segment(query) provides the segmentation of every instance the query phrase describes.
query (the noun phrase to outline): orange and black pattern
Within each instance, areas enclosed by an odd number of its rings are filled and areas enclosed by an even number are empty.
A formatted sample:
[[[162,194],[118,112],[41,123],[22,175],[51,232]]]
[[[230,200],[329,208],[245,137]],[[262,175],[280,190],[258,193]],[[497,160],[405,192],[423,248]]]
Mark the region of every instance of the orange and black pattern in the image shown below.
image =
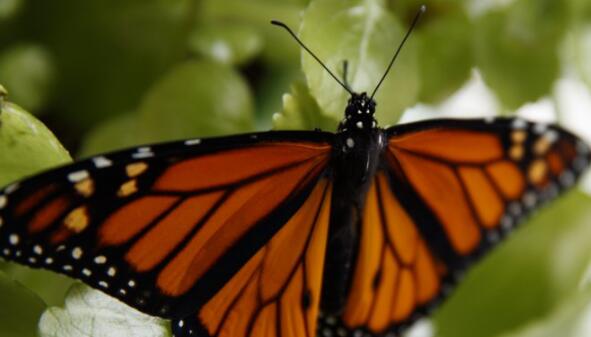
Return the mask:
[[[250,255],[257,257],[268,239],[281,229],[284,222],[302,212],[301,206],[315,199],[314,210],[318,209],[317,182],[325,173],[330,153],[330,145],[320,139],[313,142],[298,139],[278,141],[264,139],[273,138],[271,133],[255,137],[235,137],[239,146],[213,139],[172,144],[98,157],[53,171],[7,188],[0,198],[2,255],[17,262],[53,270],[75,277],[147,313],[172,318],[192,314],[200,295],[192,296],[195,289],[218,289],[240,269]],[[171,151],[182,146],[182,154]],[[289,138],[290,133],[283,133],[281,138]]]
[[[453,254],[459,257],[468,257],[491,242],[495,242],[522,219],[528,212],[554,197],[563,189],[572,186],[589,161],[589,152],[587,146],[575,137],[556,127],[542,124],[532,124],[519,119],[506,119],[467,127],[474,122],[455,122],[454,126],[446,127],[432,125],[416,132],[394,135],[390,138],[386,153],[386,160],[393,174],[410,187],[429,210],[442,228]]]
[[[350,328],[363,327],[370,331],[378,333],[385,331],[394,325],[406,322],[417,309],[430,303],[438,294],[441,288],[441,280],[445,275],[445,269],[440,267],[441,263],[431,253],[425,241],[419,233],[416,225],[391,190],[389,179],[386,172],[379,172],[370,187],[366,200],[361,226],[361,236],[358,257],[350,292],[342,319],[345,326]]]
[[[197,321],[208,336],[216,337],[247,336],[251,337],[272,336],[295,337],[314,337],[322,287],[322,274],[329,221],[331,196],[330,182],[323,178],[315,187],[306,201],[267,244],[259,250],[219,292],[201,308],[197,314],[197,320],[188,319],[179,321],[182,326]]]
[[[368,190],[359,227],[360,236],[357,254],[345,307],[340,315],[323,314],[319,324],[319,336],[395,336],[411,323],[432,310],[451,290],[466,268],[508,233],[530,212],[559,194],[563,190],[572,186],[589,163],[590,155],[588,147],[574,136],[554,126],[529,123],[519,119],[499,119],[494,121],[454,120],[438,120],[391,127],[381,167],[377,172]]]
[[[143,312],[172,320],[172,331],[176,337],[365,337],[395,336],[416,319],[428,313],[448,294],[466,268],[520,223],[527,214],[572,185],[591,161],[588,145],[556,126],[530,123],[519,119],[471,120],[435,120],[380,129],[373,123],[353,120],[351,116],[371,117],[372,101],[365,96],[353,97],[338,133],[303,131],[270,132],[208,139],[197,139],[139,148],[96,157],[47,172],[9,186],[0,193],[0,256],[29,266],[49,269],[77,278]]]

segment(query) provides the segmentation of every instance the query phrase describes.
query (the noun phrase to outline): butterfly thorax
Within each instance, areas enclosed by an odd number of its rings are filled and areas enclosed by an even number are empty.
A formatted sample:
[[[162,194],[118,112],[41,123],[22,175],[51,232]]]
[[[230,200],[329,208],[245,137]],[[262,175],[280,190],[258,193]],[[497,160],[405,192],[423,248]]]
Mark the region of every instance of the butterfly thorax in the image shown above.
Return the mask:
[[[338,132],[346,132],[352,130],[368,130],[377,128],[377,123],[374,117],[376,103],[372,98],[368,97],[366,93],[357,94],[355,92],[350,98],[346,107],[344,119],[340,122]]]
[[[370,177],[374,174],[379,158],[384,146],[383,135],[382,129],[378,128],[374,116],[376,104],[374,100],[367,96],[366,93],[352,95],[345,110],[345,117],[340,124],[336,137],[333,156],[335,167],[341,168],[334,172],[337,178],[342,175],[343,181],[343,185],[355,195],[358,195],[358,189],[362,188]]]

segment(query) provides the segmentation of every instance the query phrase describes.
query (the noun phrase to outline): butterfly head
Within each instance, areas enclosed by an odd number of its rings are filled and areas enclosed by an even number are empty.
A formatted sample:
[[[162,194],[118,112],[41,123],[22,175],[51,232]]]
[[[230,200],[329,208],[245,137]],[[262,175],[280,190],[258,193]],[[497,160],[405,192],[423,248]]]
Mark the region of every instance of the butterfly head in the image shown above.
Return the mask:
[[[374,117],[376,102],[364,92],[360,94],[354,93],[351,96],[345,110],[345,117],[341,122],[339,126],[339,131],[345,131],[359,129],[372,129],[377,127],[377,123]]]

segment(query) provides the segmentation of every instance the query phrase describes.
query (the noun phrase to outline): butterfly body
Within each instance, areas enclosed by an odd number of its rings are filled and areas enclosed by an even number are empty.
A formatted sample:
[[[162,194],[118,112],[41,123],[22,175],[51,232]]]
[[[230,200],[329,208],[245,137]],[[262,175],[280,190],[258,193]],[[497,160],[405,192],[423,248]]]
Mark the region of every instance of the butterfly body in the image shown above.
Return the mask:
[[[359,239],[359,225],[367,191],[378,167],[385,147],[384,130],[379,128],[374,118],[375,104],[366,94],[353,94],[345,110],[344,119],[340,124],[334,140],[332,159],[332,169],[330,173],[334,182],[334,194],[342,197],[332,199],[329,233],[329,239],[327,243],[326,266],[324,273],[324,283],[331,284],[331,288],[324,292],[322,310],[328,314],[338,314],[342,311],[349,286]]]

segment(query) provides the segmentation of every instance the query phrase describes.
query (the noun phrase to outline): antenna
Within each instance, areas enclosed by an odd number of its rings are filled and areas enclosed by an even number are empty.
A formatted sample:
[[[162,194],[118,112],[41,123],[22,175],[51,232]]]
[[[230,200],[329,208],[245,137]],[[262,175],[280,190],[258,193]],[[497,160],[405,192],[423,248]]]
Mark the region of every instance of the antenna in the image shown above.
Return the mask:
[[[307,47],[304,44],[288,26],[282,22],[274,20],[272,19],[271,24],[282,27],[287,30],[290,35],[297,41],[299,45],[311,55],[329,74],[350,94],[353,95],[353,92],[340,80],[334,75],[320,59]]]
[[[426,11],[426,5],[422,5],[414,18],[409,29],[398,47],[385,72],[372,93],[370,99],[372,99],[386,77],[392,67],[394,62],[398,56],[400,52],[406,41],[415,27],[421,15]]]
[[[347,79],[348,77],[348,62],[349,61],[345,60],[343,62],[343,82],[346,87],[350,89],[352,88],[350,86]]]

